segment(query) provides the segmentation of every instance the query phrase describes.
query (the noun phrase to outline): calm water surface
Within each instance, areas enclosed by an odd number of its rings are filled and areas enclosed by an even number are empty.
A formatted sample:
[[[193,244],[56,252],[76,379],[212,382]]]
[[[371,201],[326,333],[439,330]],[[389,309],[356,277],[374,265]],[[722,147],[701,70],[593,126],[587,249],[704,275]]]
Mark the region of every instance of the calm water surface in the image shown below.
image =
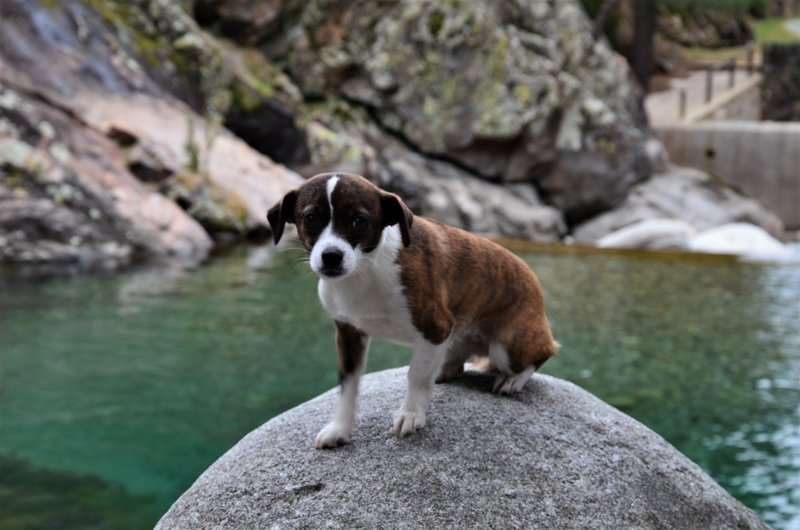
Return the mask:
[[[297,254],[240,249],[194,270],[144,268],[119,274],[35,277],[0,271],[0,528],[149,528],[207,466],[249,431],[275,415],[337,384],[332,325],[316,301],[315,279],[297,262]],[[800,267],[747,265],[728,261],[649,255],[534,253],[522,255],[542,278],[554,333],[564,346],[559,356],[545,365],[544,372],[574,381],[657,431],[711,474],[717,481],[777,529],[800,529]],[[410,354],[405,349],[375,342],[367,369],[373,371],[407,364]]]

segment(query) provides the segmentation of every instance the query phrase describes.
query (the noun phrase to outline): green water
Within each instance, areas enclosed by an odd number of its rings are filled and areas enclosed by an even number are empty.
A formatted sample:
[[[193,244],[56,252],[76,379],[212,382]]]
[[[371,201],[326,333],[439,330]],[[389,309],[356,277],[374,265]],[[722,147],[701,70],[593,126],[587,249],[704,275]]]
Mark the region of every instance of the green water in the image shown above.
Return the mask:
[[[297,262],[297,253],[264,254],[263,250],[240,249],[194,270],[145,268],[117,274],[48,277],[0,271],[0,528],[149,528],[206,467],[245,434],[273,416],[334,386],[337,381],[332,325],[318,305],[314,278]],[[800,527],[800,269],[685,258],[604,254],[574,255],[539,253],[525,255],[545,285],[550,320],[563,348],[559,356],[545,365],[544,372],[574,381],[658,431],[777,529]],[[409,356],[405,349],[375,342],[367,366],[372,371],[406,364]]]

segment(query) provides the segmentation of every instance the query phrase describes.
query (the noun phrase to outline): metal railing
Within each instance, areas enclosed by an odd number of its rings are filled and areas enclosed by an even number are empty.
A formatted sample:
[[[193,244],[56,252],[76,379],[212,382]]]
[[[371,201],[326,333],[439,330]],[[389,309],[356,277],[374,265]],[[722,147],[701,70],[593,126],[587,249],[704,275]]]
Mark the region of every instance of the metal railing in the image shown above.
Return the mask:
[[[710,66],[706,68],[705,87],[705,96],[704,101],[707,105],[712,101],[714,94],[714,77],[715,73],[728,70],[729,74],[727,90],[735,87],[736,81],[737,57],[733,56],[726,60]],[[756,71],[755,58],[755,44],[751,42],[747,44],[744,52],[745,56],[745,70],[748,78]],[[678,114],[680,119],[685,119],[687,112],[687,104],[688,96],[686,87],[682,87],[679,91]]]

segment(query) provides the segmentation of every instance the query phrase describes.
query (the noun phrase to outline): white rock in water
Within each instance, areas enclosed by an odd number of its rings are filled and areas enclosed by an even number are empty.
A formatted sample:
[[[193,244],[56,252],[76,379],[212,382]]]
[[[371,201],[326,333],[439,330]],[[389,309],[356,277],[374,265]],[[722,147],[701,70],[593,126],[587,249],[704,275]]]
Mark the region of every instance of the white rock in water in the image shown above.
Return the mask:
[[[689,249],[696,252],[701,252],[738,255],[746,258],[764,260],[784,260],[789,258],[792,253],[791,249],[759,227],[745,223],[732,223],[723,225],[698,233],[689,240]]]
[[[623,248],[664,249],[686,249],[689,240],[697,231],[685,221],[670,219],[649,219],[634,223],[611,233],[597,240],[597,246],[607,248]]]

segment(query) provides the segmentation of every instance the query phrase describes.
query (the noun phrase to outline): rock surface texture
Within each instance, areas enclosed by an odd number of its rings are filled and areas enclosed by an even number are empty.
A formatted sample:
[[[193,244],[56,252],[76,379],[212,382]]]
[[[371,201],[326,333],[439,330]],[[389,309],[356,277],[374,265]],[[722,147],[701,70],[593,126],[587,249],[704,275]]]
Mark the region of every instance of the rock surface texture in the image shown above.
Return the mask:
[[[683,221],[699,232],[725,224],[743,222],[758,226],[779,239],[784,237],[783,222],[757,202],[740,194],[733,189],[713,179],[708,174],[693,169],[674,166],[633,188],[624,201],[614,208],[576,227],[573,234],[579,243],[596,244],[603,236],[648,219],[663,219]]]
[[[699,468],[649,429],[570,383],[537,374],[516,398],[491,395],[491,377],[468,373],[460,381],[435,388],[428,427],[410,438],[399,440],[392,436],[390,415],[403,398],[406,368],[367,375],[362,383],[360,419],[352,444],[335,450],[314,450],[312,440],[335,406],[336,389],[275,418],[244,438],[205,472],[162,518],[157,528],[408,528],[767,528],[752,512],[736,501]]]
[[[287,5],[279,18],[285,29],[265,37],[261,44],[270,58],[285,68],[304,94],[313,97],[340,97],[369,109],[381,127],[399,136],[423,153],[450,160],[484,178],[508,182],[535,182],[553,204],[571,218],[582,219],[604,209],[623,197],[629,186],[651,174],[653,169],[645,147],[648,135],[624,61],[602,41],[594,41],[588,19],[577,1],[549,2],[545,0],[500,2],[485,0],[422,3],[408,0],[387,4],[368,1],[331,2],[313,1]]]
[[[3,0],[0,21],[0,141],[3,145],[0,172],[0,261],[45,262],[124,261],[134,253],[202,260],[211,246],[210,233],[245,234],[268,230],[264,212],[289,189],[301,181],[300,177],[252,149],[224,128],[213,96],[219,92],[198,71],[196,79],[187,79],[166,68],[182,61],[198,69],[212,69],[220,52],[210,41],[205,48],[198,26],[178,5],[167,2],[38,2]],[[166,39],[174,38],[170,47],[148,38]],[[172,50],[172,55],[163,59],[156,54]]]
[[[116,144],[104,135],[75,121],[63,111],[0,85],[0,261],[32,263],[71,263],[115,265],[128,260],[138,251],[154,255],[193,261],[204,256],[211,246],[211,240],[199,224],[169,199],[155,192],[134,177],[126,168],[123,155]]]
[[[416,213],[479,233],[554,242],[573,234],[581,241],[594,241],[626,224],[607,222],[607,214],[631,207],[636,215],[622,214],[636,222],[643,211],[630,197],[643,184],[657,189],[665,168],[664,150],[647,128],[637,86],[629,81],[629,67],[602,39],[593,39],[590,23],[578,0],[447,1],[241,0],[2,0],[0,22],[0,138],[4,151],[0,171],[0,261],[54,262],[100,259],[124,261],[137,254],[204,258],[212,242],[264,237],[268,230],[264,212],[303,177],[326,171],[353,171],[402,196]],[[714,216],[720,223],[741,220],[735,193],[710,180],[703,186],[725,198],[713,207],[729,212]],[[780,231],[754,202],[749,221],[780,238]],[[679,217],[701,215],[706,202],[689,203]],[[104,189],[92,188],[102,172]],[[144,205],[133,216],[130,202]]]

